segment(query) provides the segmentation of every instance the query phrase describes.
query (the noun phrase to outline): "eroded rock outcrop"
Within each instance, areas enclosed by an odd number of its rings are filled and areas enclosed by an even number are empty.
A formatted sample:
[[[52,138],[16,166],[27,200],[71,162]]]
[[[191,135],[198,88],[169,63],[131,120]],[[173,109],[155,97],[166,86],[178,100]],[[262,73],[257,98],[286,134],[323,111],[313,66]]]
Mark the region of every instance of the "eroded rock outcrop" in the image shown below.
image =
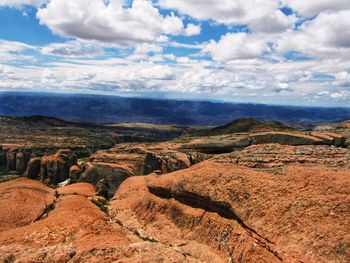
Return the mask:
[[[29,160],[26,166],[25,176],[31,179],[38,179],[47,184],[52,185],[56,185],[59,183],[64,181],[69,178],[70,168],[76,164],[77,160],[75,155],[72,151],[63,149],[58,151],[53,155],[46,156],[40,157],[34,157]]]
[[[175,171],[188,168],[191,166],[191,162],[189,158],[186,154],[179,152],[159,153],[147,152],[144,161],[144,170],[143,175],[147,175],[155,171],[161,171],[163,175],[164,174]]]
[[[37,158],[32,158],[28,163],[27,170],[25,175],[30,179],[37,179],[39,177],[41,168],[41,164],[42,158],[40,157],[35,157]]]
[[[293,132],[294,133],[278,132],[265,132],[267,133],[249,134],[240,134],[233,136],[220,136],[195,139],[188,143],[181,145],[180,149],[196,151],[206,153],[218,154],[223,153],[227,153],[241,150],[251,145],[275,143],[283,145],[289,145],[293,146],[304,145],[333,145],[339,147],[345,146],[345,138],[339,134],[331,133],[323,133],[315,132],[310,134]]]
[[[332,146],[289,146],[277,144],[263,144],[261,145],[255,145],[248,147],[241,151],[228,154],[219,155],[213,158],[216,162],[229,162],[248,167],[255,168],[278,168],[290,164],[319,165],[334,167],[346,167],[350,168],[350,150],[345,148],[340,148]]]
[[[119,186],[124,180],[133,175],[132,171],[128,167],[116,164],[110,163],[101,163],[95,162],[97,163],[89,163],[85,164],[82,168],[82,172],[78,178],[78,182],[87,182],[95,186],[99,185],[98,190],[102,195],[101,191],[103,192],[105,197],[112,197]],[[103,180],[105,189],[101,189],[102,185],[101,179]],[[106,192],[107,190],[107,196]]]
[[[89,162],[81,165],[71,167],[70,172],[70,177],[73,182],[87,182],[93,184],[101,195],[108,197],[112,197],[119,186],[124,180],[131,176],[147,175],[155,171],[164,174],[186,168],[207,158],[204,154],[187,152],[188,153],[181,152],[175,149],[179,145],[172,143],[160,143],[158,144],[125,144],[117,145],[113,148],[108,150],[99,151],[91,156]]]
[[[54,191],[39,182],[26,179],[27,178],[22,178],[11,181],[0,184],[0,232],[14,228],[26,226],[37,220],[54,201]]]
[[[242,118],[233,121],[223,126],[216,127],[204,133],[206,136],[221,135],[239,133],[255,133],[262,132],[283,131],[291,131],[296,130],[285,125],[280,122],[274,121],[259,121],[252,118]]]
[[[220,256],[223,262],[349,262],[350,252],[346,244],[350,243],[350,235],[347,229],[350,222],[350,212],[348,205],[350,201],[350,185],[349,168],[329,168],[322,166],[288,165],[277,175],[241,167],[229,162],[206,161],[188,169],[161,176],[133,177],[124,182],[113,199],[110,211],[115,220],[120,220],[125,226],[141,229],[145,234],[163,242],[178,243],[194,240],[201,244],[207,245]]]
[[[32,155],[32,154],[31,150],[20,147],[10,147],[6,149],[6,167],[8,171],[15,171],[20,174],[23,174],[26,170],[28,161],[29,161]]]
[[[58,262],[204,262],[203,258],[194,258],[190,256],[191,246],[182,246],[182,244],[173,247],[163,243],[155,241],[141,233],[125,228],[111,220],[108,215],[99,208],[97,199],[93,196],[94,190],[92,186],[87,184],[74,184],[66,187],[60,188],[58,192],[51,191],[41,183],[24,178],[0,185],[0,205],[1,211],[6,211],[6,214],[0,213],[0,221],[9,223],[5,225],[1,223],[0,234],[0,260],[4,262],[41,262],[45,263]],[[17,196],[27,196],[38,198],[34,199],[28,198],[12,199]],[[7,206],[8,201],[13,203],[13,208]],[[19,201],[24,209],[19,209]],[[18,221],[18,219],[26,219],[26,221]],[[50,204],[49,208],[44,206]]]

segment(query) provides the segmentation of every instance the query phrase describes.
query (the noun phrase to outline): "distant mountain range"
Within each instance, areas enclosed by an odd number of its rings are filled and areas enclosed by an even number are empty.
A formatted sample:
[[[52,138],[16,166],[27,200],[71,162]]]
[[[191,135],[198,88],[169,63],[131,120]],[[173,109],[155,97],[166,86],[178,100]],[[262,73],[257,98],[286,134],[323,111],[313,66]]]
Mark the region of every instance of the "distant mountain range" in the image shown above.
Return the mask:
[[[225,124],[235,119],[250,117],[259,120],[263,120],[267,121],[272,120],[281,122],[288,125],[303,125],[303,126],[342,121],[350,119],[350,108],[297,107],[295,106],[281,106],[258,104],[226,103],[197,101],[164,100],[141,98],[130,98],[111,96],[89,95],[78,95],[35,93],[5,92],[0,93],[0,115],[7,116],[21,116],[42,115],[60,118],[65,120],[74,121],[96,123],[114,123],[121,122],[126,123],[131,122],[161,124],[186,125],[195,125],[216,126]]]

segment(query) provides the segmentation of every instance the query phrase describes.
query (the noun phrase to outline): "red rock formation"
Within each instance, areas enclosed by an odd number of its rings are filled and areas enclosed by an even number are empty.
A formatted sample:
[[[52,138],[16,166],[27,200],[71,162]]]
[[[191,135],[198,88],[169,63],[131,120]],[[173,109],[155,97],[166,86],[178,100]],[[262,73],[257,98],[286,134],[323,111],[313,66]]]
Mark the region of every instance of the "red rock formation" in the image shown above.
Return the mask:
[[[31,179],[37,179],[39,177],[41,168],[41,158],[39,157],[35,157],[37,158],[32,158],[28,163],[26,174],[25,173],[26,177],[27,177]]]
[[[8,171],[15,171],[19,173],[19,174],[23,174],[26,170],[28,161],[30,160],[31,156],[31,151],[22,147],[7,147],[9,148],[5,149],[6,153],[6,159],[5,164]],[[4,163],[4,160],[2,160],[2,163]],[[1,157],[2,159],[5,157]]]
[[[334,167],[346,167],[350,168],[350,150],[345,148],[339,148],[332,146],[288,146],[277,144],[265,144],[261,145],[255,145],[248,147],[241,151],[217,156],[213,158],[219,162],[231,162],[243,166],[254,168],[275,168],[282,167],[289,164],[320,165],[324,165]]]
[[[58,184],[58,183],[66,180],[69,176],[69,171],[72,166],[76,164],[76,158],[73,153],[69,150],[59,150],[57,153],[51,156],[46,156],[42,157],[41,165],[40,178],[41,181],[47,184]]]
[[[340,128],[346,129],[350,129],[350,120],[348,121],[344,121],[346,122],[341,123]]]
[[[87,182],[96,186],[97,192],[101,195],[107,197],[112,197],[119,186],[124,180],[131,176],[146,175],[156,171],[163,174],[182,169],[188,168],[192,165],[204,159],[203,154],[197,153],[184,153],[173,149],[179,145],[172,143],[159,143],[157,144],[148,144],[135,146],[135,144],[124,144],[118,145],[111,149],[97,152],[90,157],[90,162],[81,166],[73,166],[70,170],[70,177],[73,182]]]
[[[29,180],[23,178],[11,181],[0,184],[0,232],[6,230],[17,227],[20,227],[28,225],[37,220],[54,201],[53,190],[36,181]]]
[[[126,166],[110,163],[103,163],[95,162],[93,163],[88,163],[82,168],[82,172],[78,180],[80,182],[86,182],[90,183],[95,186],[97,185],[100,180],[104,180],[106,186],[108,190],[108,197],[112,197],[119,186],[124,180],[133,175],[131,170]]]
[[[198,139],[194,139],[188,143],[181,145],[179,149],[184,149],[206,153],[220,154],[221,153],[227,153],[241,150],[251,145],[264,144],[277,143],[283,145],[289,145],[293,146],[304,145],[334,145],[339,147],[344,145],[345,141],[344,137],[338,134],[332,133],[311,133],[314,135],[310,135],[306,133],[295,132],[291,133],[281,132],[266,132],[268,133],[250,134],[243,134],[232,136],[225,136],[207,137]]]
[[[47,187],[38,182],[22,179],[0,185],[1,211],[6,211],[6,215],[0,213],[0,221],[8,224],[1,224],[0,235],[0,260],[4,262],[42,262],[46,263],[57,262],[160,262],[201,262],[189,256],[191,247],[175,246],[174,247],[155,241],[141,233],[132,231],[114,222],[92,202],[85,196],[91,194],[91,186],[84,184],[77,184],[62,188],[58,194],[46,192]],[[51,202],[54,198],[54,203],[39,218],[36,216],[44,212],[40,208],[44,200]],[[32,197],[33,187],[36,189],[34,194],[39,195],[39,199],[24,198],[20,200],[12,198],[18,195]],[[9,209],[8,203],[13,204],[15,209]],[[20,223],[19,219],[27,219]],[[86,190],[81,191],[82,187]]]
[[[350,216],[348,206],[350,199],[350,174],[348,169],[340,168],[334,169],[321,166],[288,166],[279,174],[260,172],[238,166],[229,162],[206,161],[189,169],[158,177],[129,178],[118,190],[110,208],[112,215],[129,227],[140,228],[144,233],[164,242],[175,243],[193,240],[201,244],[210,246],[224,261],[241,262],[277,262],[281,261],[292,262],[300,261],[307,262],[350,262],[350,252],[346,246],[350,241],[350,234],[347,229],[350,224]]]

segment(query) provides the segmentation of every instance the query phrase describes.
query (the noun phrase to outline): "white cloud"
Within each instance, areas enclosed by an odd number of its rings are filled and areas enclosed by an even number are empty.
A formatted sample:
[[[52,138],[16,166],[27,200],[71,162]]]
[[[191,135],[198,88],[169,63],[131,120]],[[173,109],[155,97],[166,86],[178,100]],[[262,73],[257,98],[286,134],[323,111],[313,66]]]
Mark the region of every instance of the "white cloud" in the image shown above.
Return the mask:
[[[257,38],[253,35],[245,33],[228,33],[221,38],[219,42],[211,41],[203,50],[204,53],[209,53],[215,60],[220,61],[227,61],[241,59],[248,59],[259,58],[263,52],[267,50],[266,45],[267,44],[264,40]]]
[[[190,25],[185,28],[181,19],[173,14],[166,16],[162,16],[157,8],[153,6],[151,1],[143,0],[134,0],[131,8],[123,8],[123,0],[111,0],[107,6],[102,0],[92,0],[88,1],[82,0],[69,1],[51,0],[46,6],[38,10],[37,16],[41,23],[47,26],[55,33],[62,36],[88,40],[97,40],[103,42],[107,42],[116,43],[122,45],[127,45],[140,42],[156,41],[159,36],[163,34],[178,35],[189,35],[199,32],[197,27]]]
[[[37,48],[20,42],[1,40],[0,38],[0,62],[11,61],[13,61],[17,59],[27,60],[33,58],[30,56],[21,54],[23,51],[32,49],[36,49]]]
[[[181,13],[186,14],[198,19],[203,20],[211,19],[221,23],[228,24],[239,23],[243,24],[248,23],[253,20],[259,19],[269,15],[272,11],[277,10],[279,5],[278,1],[272,0],[222,0],[160,0],[159,2],[161,7],[178,10]]]
[[[283,0],[283,4],[294,8],[299,14],[287,16],[279,10],[281,1],[275,0],[185,0],[161,0],[160,5],[180,11],[181,15],[163,15],[153,1],[135,0],[131,8],[122,8],[123,0],[113,0],[106,6],[102,0],[76,0],[72,1],[52,0],[49,4],[40,8],[37,15],[42,24],[47,25],[54,33],[74,39],[63,43],[56,43],[41,47],[35,47],[21,43],[0,40],[0,89],[13,89],[53,90],[69,92],[89,92],[113,94],[122,94],[165,93],[180,97],[206,98],[210,97],[235,100],[244,97],[246,101],[257,101],[270,98],[270,102],[294,101],[301,104],[312,102],[328,102],[345,105],[350,99],[350,11],[347,4],[342,1],[296,1]],[[200,20],[184,26],[185,13],[199,20],[210,19],[227,25],[228,31],[233,31],[233,24],[248,24],[251,33],[224,33],[219,40],[211,40],[207,42],[183,41],[186,43],[177,42],[170,36],[175,35],[191,36],[201,33]],[[301,56],[308,56],[313,59],[297,61],[284,58],[283,53],[294,50]],[[16,7],[23,3],[39,5],[41,1],[8,1],[0,0],[0,5],[6,3]],[[307,20],[295,30],[295,24],[300,17],[318,13],[313,20]],[[30,59],[28,50],[41,57],[39,62],[24,63],[24,59]],[[53,55],[61,58],[53,61]]]
[[[13,70],[12,70],[8,67],[0,64],[0,77],[5,78],[12,75],[13,74]]]
[[[263,33],[280,33],[288,29],[293,28],[297,20],[295,15],[287,16],[278,9],[281,7],[280,1],[276,0],[225,0],[179,0],[175,1],[171,0],[160,0],[159,2],[161,7],[176,10],[183,14],[186,14],[194,18],[201,20],[213,20],[218,23],[225,24],[229,26],[237,24],[247,24],[254,32]]]
[[[350,10],[346,10],[334,13],[321,13],[313,20],[303,24],[299,31],[291,31],[281,36],[281,39],[277,43],[277,48],[279,52],[298,51],[310,56],[322,58],[333,57],[344,58],[349,57],[350,53]]]
[[[185,35],[187,36],[191,36],[200,34],[201,30],[201,27],[197,25],[192,24],[188,24],[186,29],[185,30]]]
[[[249,23],[250,27],[254,32],[263,33],[281,33],[289,29],[293,28],[297,20],[296,16],[294,15],[287,16],[280,11],[281,10],[276,10],[265,16],[260,19],[253,20]]]
[[[0,0],[0,6],[4,6],[19,7],[25,5],[29,5],[39,7],[41,4],[46,2],[50,0]]]
[[[156,53],[161,53],[163,49],[158,45],[150,43],[144,43],[136,45],[135,50],[135,54],[145,55],[151,53],[151,52]]]
[[[52,55],[61,57],[86,58],[90,58],[98,56],[103,54],[102,47],[97,43],[85,43],[77,41],[67,41],[69,42],[62,43],[58,43],[50,44],[41,48],[41,52],[46,55]]]
[[[315,1],[309,0],[310,1],[304,0],[283,0],[282,2],[302,15],[307,16],[313,16],[321,12],[330,12],[339,11],[343,10],[350,9],[350,1],[346,0],[319,0]]]

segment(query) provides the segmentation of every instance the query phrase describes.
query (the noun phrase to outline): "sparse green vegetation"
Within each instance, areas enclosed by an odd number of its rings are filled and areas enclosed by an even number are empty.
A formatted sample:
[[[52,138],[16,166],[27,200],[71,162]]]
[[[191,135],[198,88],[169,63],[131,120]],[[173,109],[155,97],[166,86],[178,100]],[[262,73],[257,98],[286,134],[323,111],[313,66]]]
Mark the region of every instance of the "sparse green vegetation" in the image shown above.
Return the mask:
[[[157,243],[158,241],[155,239],[151,237],[142,235],[137,229],[134,229],[133,232],[136,236],[145,241],[153,243]]]
[[[107,214],[108,214],[108,206],[109,202],[106,199],[102,198],[93,198],[95,199],[91,199],[91,202],[97,206],[101,211]]]

